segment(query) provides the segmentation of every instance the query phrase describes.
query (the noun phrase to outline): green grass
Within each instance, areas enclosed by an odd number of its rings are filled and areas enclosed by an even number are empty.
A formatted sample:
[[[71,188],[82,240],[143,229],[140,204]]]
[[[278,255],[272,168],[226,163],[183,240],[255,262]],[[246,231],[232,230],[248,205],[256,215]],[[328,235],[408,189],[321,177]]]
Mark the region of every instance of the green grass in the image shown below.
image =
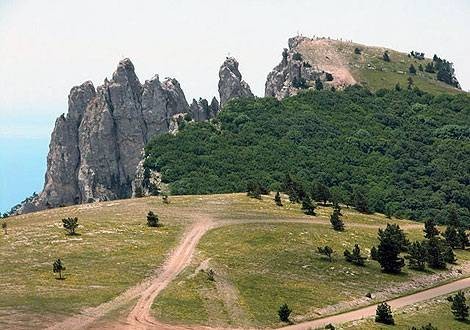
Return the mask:
[[[470,328],[470,322],[462,322],[455,320],[450,308],[451,303],[445,299],[450,295],[446,295],[428,301],[413,305],[398,311],[394,311],[395,326],[387,326],[376,323],[371,319],[353,322],[343,325],[341,329],[371,330],[374,329],[409,329],[414,326],[418,328],[422,326],[430,323],[439,329],[443,329],[462,330]],[[470,290],[466,290],[467,303],[470,297]]]
[[[171,203],[164,206],[158,198],[147,198],[91,204],[45,211],[8,219],[9,235],[0,235],[0,327],[41,328],[87,307],[95,306],[109,300],[154,272],[177,241],[185,227],[199,214],[225,226],[211,230],[201,239],[192,264],[180,274],[156,300],[153,309],[156,317],[169,323],[202,324],[217,326],[277,326],[276,310],[284,301],[293,307],[295,321],[317,317],[316,311],[330,304],[365,296],[366,292],[379,290],[384,282],[390,285],[402,283],[421,274],[405,270],[404,274],[397,276],[382,274],[376,262],[369,262],[364,269],[343,262],[342,251],[358,242],[365,253],[376,242],[377,226],[385,226],[387,222],[398,223],[405,228],[411,239],[421,239],[422,225],[407,220],[389,219],[379,214],[364,215],[349,209],[342,209],[347,230],[342,233],[334,232],[329,225],[330,207],[318,206],[318,217],[307,216],[302,213],[298,204],[291,204],[284,198],[284,207],[275,207],[272,196],[263,196],[262,200],[251,199],[242,194],[170,197]],[[60,220],[68,216],[78,216],[80,225],[77,236],[66,236]],[[317,246],[329,244],[337,251],[334,262],[330,263],[315,253]],[[66,266],[65,281],[56,280],[52,272],[52,262],[60,256]],[[131,306],[127,304],[100,319],[102,325],[126,316]],[[164,226],[160,228],[147,228],[145,216],[149,210],[156,211]],[[196,269],[204,260],[216,273],[216,282],[209,281],[206,274]],[[456,253],[460,260],[469,259],[468,252],[460,251]]]
[[[22,317],[29,314],[34,318],[35,313],[54,314],[59,317],[77,312],[85,307],[95,306],[109,300],[151,274],[155,268],[161,265],[170,249],[175,245],[186,223],[171,211],[171,205],[165,212],[161,212],[163,205],[156,199],[139,199],[78,206],[46,211],[8,219],[8,235],[0,236],[0,310],[9,310],[18,312]],[[79,219],[78,236],[68,236],[62,226],[61,218],[76,215]],[[146,214],[149,209],[155,210],[164,225],[160,228],[151,228],[146,226]],[[57,258],[61,258],[66,268],[64,280],[57,280],[52,272],[52,262]]]
[[[429,57],[424,60],[418,60],[407,56],[407,54],[392,50],[388,50],[392,61],[388,62],[383,61],[383,55],[384,49],[375,47],[362,46],[362,55],[355,54],[352,45],[349,50],[349,62],[353,75],[358,82],[374,91],[382,88],[393,89],[398,82],[402,88],[407,88],[408,84],[408,77],[412,78],[415,86],[426,92],[434,94],[443,93],[449,93],[453,94],[463,92],[451,86],[437,80],[435,73],[433,74],[418,70],[420,63],[424,68],[427,63],[432,61]],[[418,72],[415,74],[409,74],[409,68],[412,63]]]
[[[343,232],[335,232],[328,226],[316,224],[282,223],[255,223],[226,226],[212,230],[204,236],[199,245],[196,261],[192,264],[193,270],[202,260],[209,260],[210,265],[222,279],[235,287],[237,308],[241,309],[245,318],[241,320],[231,318],[229,313],[221,313],[208,317],[207,303],[200,304],[213,283],[202,277],[192,277],[185,273],[180,275],[158,298],[153,307],[156,316],[168,322],[191,324],[249,326],[274,326],[279,325],[276,311],[280,304],[287,302],[294,311],[294,319],[298,321],[318,317],[317,311],[330,305],[357,298],[364,297],[366,293],[380,290],[384,285],[391,286],[434,272],[421,273],[405,269],[402,275],[391,275],[382,273],[377,262],[369,261],[365,267],[357,267],[345,262],[342,254],[345,248],[351,249],[356,242],[360,245],[364,254],[368,254],[371,246],[377,243],[377,228],[368,228],[361,225],[384,225],[388,222],[399,223],[406,228],[408,236],[411,240],[422,239],[422,228],[408,221],[387,219],[381,215],[364,215],[348,210],[343,210],[347,230]],[[269,219],[310,218],[301,214],[297,205],[286,204],[285,208],[276,208],[268,198],[258,201],[245,198],[234,204],[230,204],[230,218],[241,219],[243,211],[252,220],[254,210],[262,210],[258,221]],[[330,245],[336,252],[334,260],[331,264],[316,253],[317,246]],[[320,207],[318,211],[320,218],[328,224],[328,218],[331,208]],[[219,305],[223,291],[213,293]],[[469,253],[461,251],[457,256],[467,259]],[[363,227],[347,226],[349,224],[357,224]],[[225,309],[230,310],[231,306],[225,303]],[[408,292],[414,291],[411,287]]]

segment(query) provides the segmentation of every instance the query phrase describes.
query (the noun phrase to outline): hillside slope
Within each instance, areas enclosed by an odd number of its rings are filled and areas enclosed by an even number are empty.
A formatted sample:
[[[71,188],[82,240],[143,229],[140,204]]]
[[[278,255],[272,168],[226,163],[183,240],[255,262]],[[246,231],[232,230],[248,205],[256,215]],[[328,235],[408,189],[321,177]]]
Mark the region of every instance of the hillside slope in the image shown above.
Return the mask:
[[[469,180],[470,166],[470,99],[465,95],[447,95],[435,96],[412,91],[385,91],[375,94],[357,86],[341,91],[310,91],[279,101],[269,98],[253,100],[241,100],[230,102],[212,123],[187,123],[176,136],[166,135],[157,137],[147,147],[146,168],[160,172],[164,183],[169,184],[173,194],[195,194],[245,191],[248,182],[257,181],[275,190],[282,190],[286,175],[290,175],[302,185],[307,192],[311,191],[312,183],[319,182],[329,187],[337,200],[353,204],[358,195],[366,195],[370,211],[385,212],[412,219],[447,218],[445,209],[454,204],[469,222],[470,190]]]
[[[320,81],[325,88],[343,88],[355,84],[359,84],[373,91],[383,88],[392,89],[398,84],[403,88],[407,88],[409,83],[408,79],[412,78],[412,86],[430,93],[455,93],[462,92],[454,74],[453,64],[437,57],[427,58],[420,52],[404,53],[382,47],[376,47],[359,44],[354,42],[320,38],[309,38],[298,36],[289,39],[289,49],[284,49],[282,62],[268,75],[265,96],[275,96],[279,99],[296,94],[301,90],[307,88],[317,88],[317,81]],[[417,72],[409,72],[412,65]],[[388,53],[388,59],[384,60],[384,53]]]

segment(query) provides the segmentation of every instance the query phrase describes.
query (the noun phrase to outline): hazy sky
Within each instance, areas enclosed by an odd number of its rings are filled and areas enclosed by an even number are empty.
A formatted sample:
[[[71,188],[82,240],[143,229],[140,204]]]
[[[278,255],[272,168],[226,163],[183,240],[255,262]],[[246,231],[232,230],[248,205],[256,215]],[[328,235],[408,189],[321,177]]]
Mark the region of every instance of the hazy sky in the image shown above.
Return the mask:
[[[287,38],[298,33],[347,39],[371,45],[383,46],[403,51],[418,50],[430,55],[435,53],[453,62],[463,89],[470,90],[470,1],[461,0],[449,1],[399,1],[393,0],[349,1],[278,1],[274,0],[202,1],[119,1],[115,0],[45,1],[0,0],[0,142],[12,141],[8,150],[0,150],[0,160],[7,156],[18,161],[8,168],[4,161],[0,161],[0,211],[13,201],[41,188],[48,141],[55,117],[67,111],[67,96],[71,87],[91,79],[96,86],[111,75],[120,59],[130,57],[142,82],[156,74],[174,77],[180,82],[188,100],[194,97],[211,97],[217,94],[218,68],[228,53],[239,60],[241,73],[257,95],[263,95],[266,75],[280,60],[282,48],[286,46]],[[14,140],[33,141],[39,146],[26,151],[22,148],[14,148]],[[36,166],[26,168],[20,164],[25,154]],[[31,178],[19,187],[12,178],[17,176]]]

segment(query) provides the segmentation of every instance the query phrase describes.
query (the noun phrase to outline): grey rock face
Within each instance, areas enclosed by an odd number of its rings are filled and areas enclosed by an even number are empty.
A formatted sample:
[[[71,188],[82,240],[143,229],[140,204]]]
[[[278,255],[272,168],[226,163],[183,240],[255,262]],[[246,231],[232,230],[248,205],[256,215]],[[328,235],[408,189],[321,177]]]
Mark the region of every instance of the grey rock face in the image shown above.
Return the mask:
[[[322,82],[326,80],[326,72],[315,69],[302,59],[301,55],[297,54],[296,48],[301,42],[309,39],[304,37],[298,37],[290,38],[288,42],[289,49],[285,48],[282,53],[282,59],[280,64],[279,64],[268,74],[265,86],[265,96],[270,97],[274,97],[280,100],[286,97],[297,94],[301,89],[305,89],[313,86],[315,80],[320,79]]]
[[[166,79],[162,84],[157,76],[141,85],[135,73],[133,64],[126,58],[120,62],[110,81],[106,79],[103,85],[97,88],[97,92],[89,81],[72,89],[69,98],[69,108],[67,116],[62,115],[57,120],[51,139],[44,190],[36,197],[21,207],[17,213],[23,213],[63,205],[130,197],[133,190],[133,183],[138,165],[142,158],[142,152],[145,145],[155,134],[167,132],[174,127],[175,118],[179,115],[190,111],[180,84],[174,79]]]
[[[80,202],[80,194],[76,178],[78,170],[80,158],[80,151],[78,146],[79,132],[79,127],[88,104],[96,95],[95,90],[92,83],[88,81],[79,86],[72,88],[68,100],[68,104],[69,110],[67,116],[61,115],[56,121],[54,129],[51,138],[47,160],[47,168],[44,188],[32,207],[45,208],[50,206],[67,205]]]
[[[18,209],[16,213],[24,213],[57,206],[125,198],[149,193],[149,191],[157,189],[160,182],[158,173],[152,173],[146,176],[143,167],[143,149],[147,142],[157,134],[168,132],[176,133],[186,114],[190,113],[194,121],[204,121],[215,117],[220,110],[219,101],[214,97],[210,103],[204,99],[194,100],[189,107],[178,81],[167,77],[162,83],[157,75],[141,84],[129,59],[123,59],[119,64],[111,79],[105,79],[104,83],[95,90],[90,81],[71,89],[69,97],[69,107],[67,116],[62,115],[57,120],[51,139],[44,190],[38,195],[31,198]],[[219,91],[222,104],[233,98],[240,97],[253,97],[249,87],[243,80],[238,68],[238,61],[228,57],[220,69]]]
[[[229,100],[234,98],[245,97],[252,97],[254,96],[250,89],[249,85],[243,80],[238,68],[239,63],[232,57],[227,57],[226,59],[220,68],[219,73],[219,80],[218,87],[220,98],[220,106],[222,107]]]
[[[193,100],[190,106],[190,113],[193,120],[198,121],[206,121],[211,119],[215,117],[218,113],[220,111],[219,104],[216,98],[214,97],[209,105],[208,101],[206,99],[200,98],[199,101]]]
[[[163,83],[160,82],[158,75],[150,80],[146,81],[143,87],[142,102],[142,115],[147,126],[146,139],[148,141],[156,134],[170,131],[169,130],[172,116],[179,113],[185,113],[189,112],[189,108],[182,90],[178,82],[174,79],[167,78]]]

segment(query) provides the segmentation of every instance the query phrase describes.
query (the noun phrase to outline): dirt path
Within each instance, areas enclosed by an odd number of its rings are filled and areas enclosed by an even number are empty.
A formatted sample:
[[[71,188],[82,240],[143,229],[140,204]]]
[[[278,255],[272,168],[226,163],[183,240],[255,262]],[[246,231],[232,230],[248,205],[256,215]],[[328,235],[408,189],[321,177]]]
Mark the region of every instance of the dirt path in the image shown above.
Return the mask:
[[[409,305],[427,300],[463,289],[470,287],[470,278],[465,278],[453,282],[429,289],[413,294],[388,301],[388,304],[394,309],[402,308]],[[376,312],[377,305],[372,305],[360,309],[331,316],[315,320],[280,328],[286,330],[306,330],[323,328],[330,323],[334,325],[351,321],[359,320],[363,318],[374,316]]]
[[[71,317],[49,328],[50,330],[69,329],[84,329],[92,327],[95,322],[110,312],[135,299],[139,299],[124,322],[116,323],[104,328],[115,329],[142,329],[183,330],[194,329],[203,330],[213,330],[218,329],[202,326],[181,326],[164,324],[154,319],[150,312],[152,304],[158,295],[190,262],[197,245],[202,236],[211,228],[233,224],[250,223],[305,223],[329,225],[329,221],[315,217],[308,219],[293,218],[278,220],[271,220],[253,219],[214,221],[209,215],[193,214],[194,221],[183,237],[179,244],[171,253],[157,275],[131,288],[111,301],[93,308],[86,309],[79,314]],[[470,287],[470,278],[460,280],[435,288],[426,290],[406,297],[395,299],[390,302],[393,308],[397,308],[425,300],[463,288]],[[350,312],[342,313],[338,315],[292,325],[281,329],[305,330],[323,326],[329,323],[339,323],[356,320],[368,316],[374,315],[376,306],[369,306]],[[355,224],[350,227],[379,228],[384,227],[381,225]],[[406,225],[402,227],[412,228],[416,225]],[[423,226],[419,224],[415,226]]]
[[[197,244],[202,236],[209,230],[212,225],[211,219],[199,217],[194,223],[189,231],[185,236],[179,246],[173,252],[163,267],[161,272],[158,277],[154,278],[153,282],[142,294],[136,305],[130,313],[127,319],[128,327],[132,329],[140,329],[153,328],[164,329],[164,325],[153,319],[150,314],[150,309],[156,297],[190,262],[192,256]]]

